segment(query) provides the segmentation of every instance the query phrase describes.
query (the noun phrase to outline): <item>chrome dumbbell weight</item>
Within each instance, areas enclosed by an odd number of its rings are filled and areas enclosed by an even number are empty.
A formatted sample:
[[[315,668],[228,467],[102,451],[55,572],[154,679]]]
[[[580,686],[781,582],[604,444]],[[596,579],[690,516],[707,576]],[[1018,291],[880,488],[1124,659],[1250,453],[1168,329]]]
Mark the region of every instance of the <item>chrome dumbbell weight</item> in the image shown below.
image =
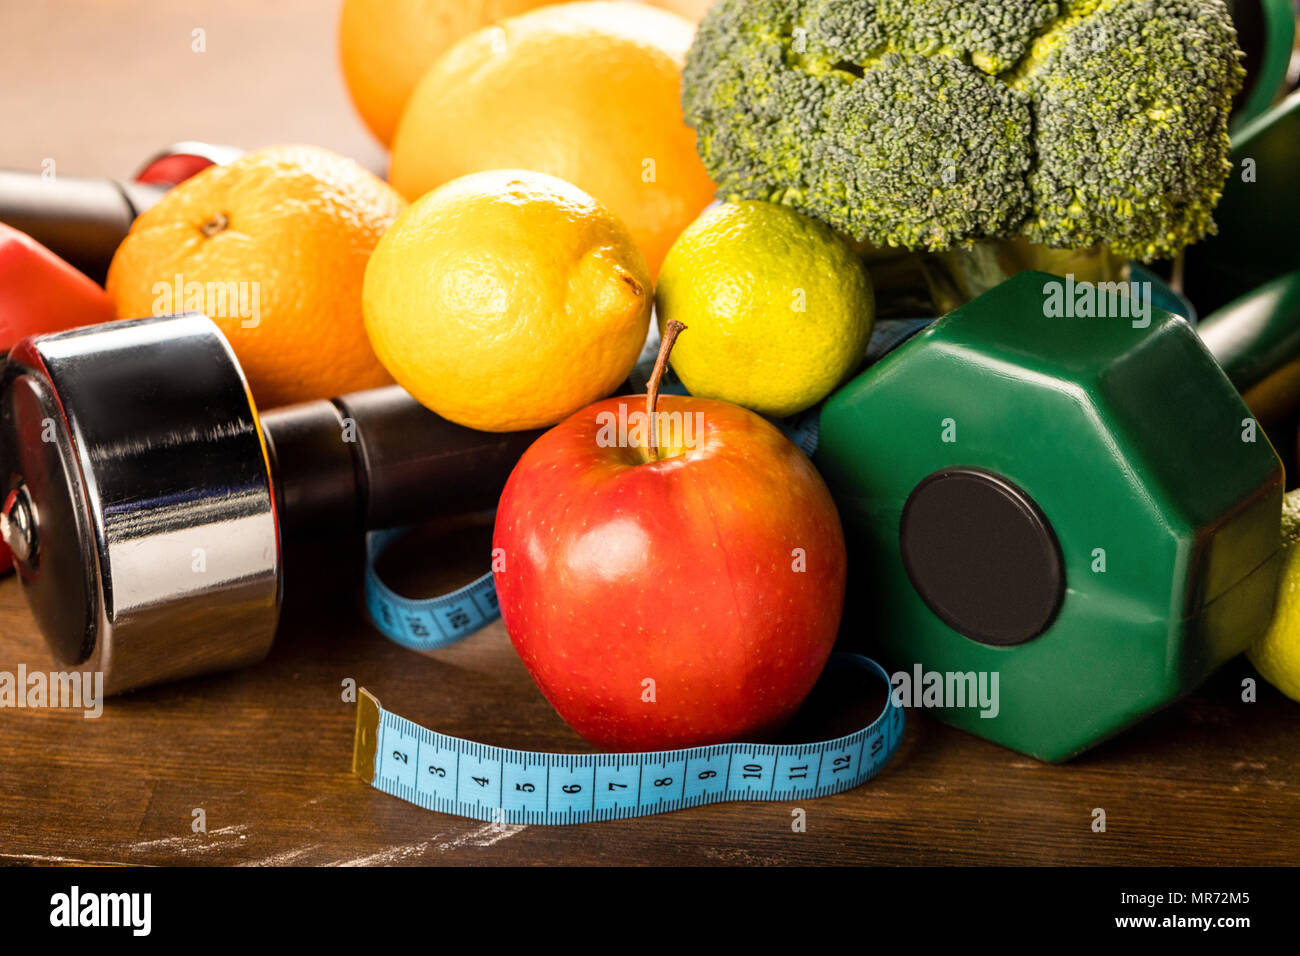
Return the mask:
[[[102,671],[108,693],[254,663],[268,652],[278,620],[282,589],[282,535],[293,528],[322,527],[344,532],[410,523],[441,514],[492,507],[514,463],[537,433],[489,434],[459,427],[427,411],[397,386],[258,413],[235,356],[214,323],[198,314],[118,322],[22,341],[12,350],[0,376],[0,531],[12,550],[26,599],[55,656],[66,665]]]

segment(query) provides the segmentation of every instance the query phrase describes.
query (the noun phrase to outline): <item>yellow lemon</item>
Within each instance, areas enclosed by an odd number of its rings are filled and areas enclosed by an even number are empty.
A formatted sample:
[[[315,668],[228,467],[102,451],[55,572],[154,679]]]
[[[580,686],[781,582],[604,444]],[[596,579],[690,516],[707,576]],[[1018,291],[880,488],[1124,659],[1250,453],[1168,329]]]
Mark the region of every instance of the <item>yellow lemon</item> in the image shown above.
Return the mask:
[[[760,201],[726,203],[706,212],[680,236],[665,259],[657,293],[659,325],[675,319],[689,327],[672,352],[671,366],[693,395],[730,401],[769,416],[786,417],[816,404],[853,372],[864,358],[874,320],[874,294],[868,271],[853,249],[829,228],[784,206]]]
[[[1250,661],[1264,678],[1293,700],[1300,701],[1300,489],[1289,493],[1285,498],[1282,518],[1283,556],[1276,611],[1270,630],[1247,652]]]
[[[613,391],[634,367],[647,335],[653,299],[648,267],[626,227],[593,197],[563,180],[533,171],[498,170],[472,174],[449,182],[416,201],[383,236],[368,264],[363,289],[364,320],[375,352],[394,379],[431,410],[459,424],[486,431],[511,431],[551,425]]]

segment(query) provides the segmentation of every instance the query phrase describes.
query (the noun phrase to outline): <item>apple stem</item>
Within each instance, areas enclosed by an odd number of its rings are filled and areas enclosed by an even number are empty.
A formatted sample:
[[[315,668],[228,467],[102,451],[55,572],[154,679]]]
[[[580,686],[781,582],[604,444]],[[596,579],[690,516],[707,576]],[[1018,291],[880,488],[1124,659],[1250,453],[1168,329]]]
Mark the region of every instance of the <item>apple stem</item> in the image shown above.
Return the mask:
[[[665,327],[658,356],[647,386],[648,447],[650,461],[658,460],[656,409],[661,382],[667,368],[669,355],[679,334],[687,328],[684,324],[676,320],[670,320]]]

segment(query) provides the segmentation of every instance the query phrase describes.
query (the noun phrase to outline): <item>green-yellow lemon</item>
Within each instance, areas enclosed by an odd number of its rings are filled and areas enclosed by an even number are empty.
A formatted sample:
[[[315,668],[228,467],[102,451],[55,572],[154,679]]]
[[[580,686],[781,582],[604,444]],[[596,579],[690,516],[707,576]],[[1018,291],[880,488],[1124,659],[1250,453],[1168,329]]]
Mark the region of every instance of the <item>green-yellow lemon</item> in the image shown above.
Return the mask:
[[[757,200],[726,203],[704,213],[676,240],[665,261],[656,295],[660,328],[673,319],[688,326],[671,355],[671,366],[693,395],[730,401],[772,417],[786,417],[815,405],[856,369],[865,356],[874,320],[874,295],[869,272],[850,246],[828,227],[785,206]]]

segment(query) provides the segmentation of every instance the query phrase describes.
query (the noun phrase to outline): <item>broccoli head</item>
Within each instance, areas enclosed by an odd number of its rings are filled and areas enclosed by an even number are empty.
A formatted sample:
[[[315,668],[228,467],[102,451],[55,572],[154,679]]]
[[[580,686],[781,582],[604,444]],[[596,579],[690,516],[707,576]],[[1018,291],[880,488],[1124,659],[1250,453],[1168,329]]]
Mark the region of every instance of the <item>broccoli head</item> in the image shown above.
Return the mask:
[[[1017,236],[1062,249],[1108,244],[1116,254],[1147,260],[1171,255],[1213,230],[1212,213],[1229,170],[1227,122],[1231,102],[1243,80],[1234,30],[1223,0],[718,0],[703,20],[684,67],[683,106],[706,166],[726,197],[780,201],[873,245],[940,251],[977,240]]]

